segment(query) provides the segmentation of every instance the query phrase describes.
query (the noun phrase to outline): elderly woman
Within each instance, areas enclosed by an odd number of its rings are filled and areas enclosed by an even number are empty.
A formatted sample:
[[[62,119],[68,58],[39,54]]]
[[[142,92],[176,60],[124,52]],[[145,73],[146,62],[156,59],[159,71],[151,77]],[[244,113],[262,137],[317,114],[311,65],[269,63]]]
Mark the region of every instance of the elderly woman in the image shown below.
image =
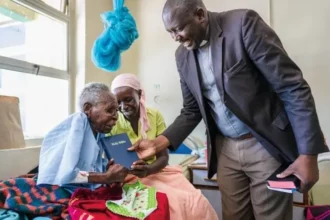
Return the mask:
[[[170,206],[170,213],[171,219],[179,219],[183,220],[196,219],[204,219],[213,220],[218,219],[217,214],[205,197],[201,194],[200,190],[195,189],[191,183],[185,178],[179,166],[168,166],[168,152],[165,150],[156,155],[153,159],[146,161],[141,160],[132,165],[132,169],[131,173],[135,176],[128,175],[125,182],[134,182],[138,179],[144,184],[151,187],[155,187],[157,190],[166,194],[168,198]],[[114,126],[109,135],[113,135],[123,133],[127,133],[133,144],[141,139],[154,139],[164,131],[166,127],[163,117],[160,112],[154,109],[145,107],[145,96],[138,79],[134,74],[120,74],[112,81],[111,89],[117,99],[120,111],[116,125]]]
[[[81,94],[79,100],[79,105],[81,112],[73,114],[47,134],[42,145],[39,164],[38,185],[48,184],[61,186],[71,191],[83,187],[91,189],[95,189],[104,184],[108,184],[118,182],[122,182],[128,173],[128,170],[112,161],[108,162],[108,169],[106,169],[106,159],[102,158],[103,150],[98,144],[99,134],[110,132],[112,128],[115,124],[118,116],[117,112],[118,106],[116,99],[105,84],[99,83],[91,83],[86,85]]]

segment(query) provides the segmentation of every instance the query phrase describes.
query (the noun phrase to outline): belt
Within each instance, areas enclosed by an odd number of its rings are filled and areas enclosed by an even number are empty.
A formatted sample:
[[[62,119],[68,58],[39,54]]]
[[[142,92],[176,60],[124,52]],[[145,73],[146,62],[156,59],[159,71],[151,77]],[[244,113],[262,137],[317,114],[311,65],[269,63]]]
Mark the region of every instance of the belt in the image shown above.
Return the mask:
[[[249,134],[246,134],[236,138],[230,138],[237,141],[240,141],[252,138],[254,137],[251,133],[247,133]]]

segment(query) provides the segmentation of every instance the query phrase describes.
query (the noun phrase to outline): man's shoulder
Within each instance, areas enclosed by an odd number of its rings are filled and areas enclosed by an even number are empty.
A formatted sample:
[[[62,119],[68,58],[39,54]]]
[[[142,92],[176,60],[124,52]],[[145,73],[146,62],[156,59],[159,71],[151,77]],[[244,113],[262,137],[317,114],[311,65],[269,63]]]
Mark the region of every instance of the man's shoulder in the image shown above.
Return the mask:
[[[220,12],[211,12],[211,14],[215,14],[223,18],[235,17],[239,17],[241,16],[249,10],[252,10],[250,9],[231,9],[233,10],[228,10]]]
[[[219,24],[220,24],[221,28],[226,28],[236,26],[234,25],[240,26],[242,21],[245,17],[252,17],[259,16],[257,12],[252,9],[232,9],[234,10],[230,10],[221,12],[210,12],[210,16],[213,16]]]
[[[236,9],[230,10],[219,12],[210,12],[211,14],[212,15],[222,19],[230,19],[234,18],[239,19],[246,15],[248,13],[258,13],[252,9],[244,8],[241,9]]]

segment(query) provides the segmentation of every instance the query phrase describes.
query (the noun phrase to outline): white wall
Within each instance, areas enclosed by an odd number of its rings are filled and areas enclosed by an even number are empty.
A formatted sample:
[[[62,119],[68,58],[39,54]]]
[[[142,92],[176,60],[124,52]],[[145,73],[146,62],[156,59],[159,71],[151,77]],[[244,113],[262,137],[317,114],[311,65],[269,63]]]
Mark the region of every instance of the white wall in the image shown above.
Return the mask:
[[[301,69],[305,78],[310,85],[315,99],[317,111],[319,116],[321,126],[329,145],[330,137],[330,61],[330,27],[329,23],[330,19],[330,2],[326,0],[308,1],[310,0],[273,0],[271,3],[271,18],[273,27],[280,37],[291,58],[296,62]]]

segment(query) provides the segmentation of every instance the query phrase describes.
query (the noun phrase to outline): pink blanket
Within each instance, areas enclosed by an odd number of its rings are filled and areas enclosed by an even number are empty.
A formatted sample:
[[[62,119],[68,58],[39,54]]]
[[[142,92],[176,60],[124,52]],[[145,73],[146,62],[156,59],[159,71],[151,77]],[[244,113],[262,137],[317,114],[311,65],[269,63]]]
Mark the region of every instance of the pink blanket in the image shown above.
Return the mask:
[[[196,189],[185,177],[182,173],[182,169],[178,166],[167,166],[161,172],[139,179],[143,184],[147,186],[151,186],[156,187],[157,191],[162,192],[166,194],[168,198],[170,206],[170,215],[171,219],[175,220],[179,219],[182,220],[201,219],[214,220],[218,220],[217,214],[211,205],[206,198],[202,195],[200,190]],[[129,183],[134,182],[138,179],[136,176],[129,175],[125,181],[125,182]]]

